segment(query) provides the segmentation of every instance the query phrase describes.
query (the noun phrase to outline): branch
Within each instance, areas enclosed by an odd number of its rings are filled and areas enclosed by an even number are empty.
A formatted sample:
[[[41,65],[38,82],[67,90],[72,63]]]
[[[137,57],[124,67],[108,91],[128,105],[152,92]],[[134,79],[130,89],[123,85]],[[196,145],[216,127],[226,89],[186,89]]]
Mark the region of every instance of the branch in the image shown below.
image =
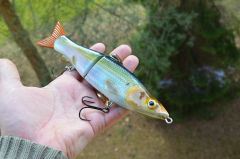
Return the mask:
[[[2,0],[1,2],[0,9],[0,13],[1,13],[6,24],[12,36],[16,43],[21,49],[25,55],[28,59],[39,79],[42,86],[44,86],[50,82],[51,81],[51,77],[48,70],[47,66],[46,66],[44,61],[41,57],[36,48],[33,44],[29,36],[28,32],[24,29],[18,16],[17,15],[15,10],[9,0]]]
[[[78,31],[76,30],[80,30],[81,34],[83,34],[84,37],[85,35],[83,28],[84,25],[87,19],[88,13],[89,13],[89,9],[88,5],[89,1],[87,0],[84,1],[85,5],[83,6],[86,6],[83,11],[83,16],[81,16],[80,20],[82,20],[78,23],[77,21],[76,25],[72,25],[74,26],[73,28],[73,32],[68,36],[71,37]],[[84,45],[85,41],[82,41],[86,38],[82,38],[81,40]],[[79,19],[78,17],[77,20]]]
[[[114,12],[110,10],[95,2],[93,2],[96,6],[103,10],[111,15],[112,15],[128,23],[132,26],[134,26],[134,24],[130,21],[124,18],[120,15],[115,12]]]

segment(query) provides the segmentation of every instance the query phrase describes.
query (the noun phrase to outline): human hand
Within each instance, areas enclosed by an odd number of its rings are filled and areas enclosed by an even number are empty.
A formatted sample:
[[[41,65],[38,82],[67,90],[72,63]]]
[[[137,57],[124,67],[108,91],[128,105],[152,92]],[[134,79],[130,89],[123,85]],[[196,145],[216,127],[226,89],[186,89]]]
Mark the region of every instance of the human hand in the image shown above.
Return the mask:
[[[34,142],[48,146],[63,151],[68,158],[75,158],[91,139],[107,127],[111,125],[124,116],[128,111],[118,106],[113,106],[109,113],[105,114],[97,110],[88,109],[84,110],[82,116],[90,121],[86,121],[80,120],[78,114],[80,109],[84,106],[81,101],[83,96],[89,96],[94,97],[96,105],[103,105],[101,101],[97,99],[94,89],[84,80],[80,76],[76,71],[68,72],[67,71],[53,81],[48,85],[42,88],[32,87],[27,87],[22,85],[18,72],[14,64],[8,60],[4,59],[0,59],[0,124],[1,131],[2,135],[10,135],[28,139]],[[115,49],[112,53],[118,55],[121,59],[125,67],[131,71],[134,71],[138,64],[138,60],[136,56],[131,55],[131,49],[125,45],[121,45]],[[104,52],[105,48],[104,44],[98,43],[90,48],[100,52]]]

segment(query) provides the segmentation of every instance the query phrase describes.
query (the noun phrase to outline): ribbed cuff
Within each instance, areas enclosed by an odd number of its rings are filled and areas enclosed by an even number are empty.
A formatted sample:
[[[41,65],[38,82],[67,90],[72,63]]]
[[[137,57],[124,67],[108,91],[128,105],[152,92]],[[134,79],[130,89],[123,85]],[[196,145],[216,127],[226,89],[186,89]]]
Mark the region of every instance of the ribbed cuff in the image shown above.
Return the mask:
[[[0,136],[0,159],[67,159],[62,152],[48,147],[46,146],[37,144],[32,142],[28,140],[22,139],[17,137],[7,136]]]

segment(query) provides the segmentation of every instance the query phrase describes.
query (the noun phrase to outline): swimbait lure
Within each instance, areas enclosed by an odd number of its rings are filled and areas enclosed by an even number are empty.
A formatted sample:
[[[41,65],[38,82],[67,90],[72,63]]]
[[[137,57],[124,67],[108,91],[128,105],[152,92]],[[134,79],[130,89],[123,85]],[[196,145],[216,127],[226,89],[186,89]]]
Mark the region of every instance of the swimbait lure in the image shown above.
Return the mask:
[[[110,104],[105,108],[96,107],[89,105],[94,102],[90,102],[91,97],[83,97],[82,101],[87,107],[82,108],[80,111],[85,108],[91,108],[100,110],[105,113],[109,112],[111,102],[116,103],[120,106],[133,111],[136,111],[142,114],[155,118],[164,120],[168,123],[172,123],[172,118],[170,118],[168,113],[161,103],[155,98],[149,94],[149,93],[140,81],[119,62],[115,57],[106,55],[101,53],[78,45],[74,43],[65,36],[64,30],[61,24],[58,21],[51,36],[44,39],[38,42],[38,45],[45,47],[52,48],[63,55],[64,55],[67,60],[69,60],[74,67],[84,79],[98,91],[110,100]],[[79,112],[79,116],[82,120],[80,113]]]

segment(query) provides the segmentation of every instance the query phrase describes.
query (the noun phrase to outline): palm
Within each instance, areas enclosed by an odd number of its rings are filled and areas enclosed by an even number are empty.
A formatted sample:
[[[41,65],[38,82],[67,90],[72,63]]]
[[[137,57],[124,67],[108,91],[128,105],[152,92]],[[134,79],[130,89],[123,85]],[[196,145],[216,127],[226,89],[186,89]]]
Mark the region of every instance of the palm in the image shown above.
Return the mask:
[[[79,81],[79,76],[74,72],[66,72],[52,82],[47,86],[43,88],[29,87],[19,86],[12,89],[6,89],[5,93],[0,95],[0,112],[3,112],[0,118],[0,125],[3,135],[15,135],[32,140],[38,143],[47,145],[63,151],[71,158],[76,156],[85,145],[98,133],[106,127],[124,115],[126,111],[118,107],[113,107],[109,113],[105,114],[99,111],[87,109],[83,111],[81,116],[90,120],[89,122],[80,120],[78,114],[80,109],[84,106],[82,102],[82,97],[87,96],[95,97],[94,98],[95,105],[99,106],[103,105],[96,95],[95,91],[83,80]],[[116,53],[121,56],[121,53],[125,54],[124,58],[130,54],[130,50],[124,52],[116,49]],[[137,63],[135,58],[135,64],[131,67],[130,65],[128,69],[132,70],[136,67]],[[103,49],[98,49],[99,51],[103,51]],[[125,61],[130,61],[126,59]]]

